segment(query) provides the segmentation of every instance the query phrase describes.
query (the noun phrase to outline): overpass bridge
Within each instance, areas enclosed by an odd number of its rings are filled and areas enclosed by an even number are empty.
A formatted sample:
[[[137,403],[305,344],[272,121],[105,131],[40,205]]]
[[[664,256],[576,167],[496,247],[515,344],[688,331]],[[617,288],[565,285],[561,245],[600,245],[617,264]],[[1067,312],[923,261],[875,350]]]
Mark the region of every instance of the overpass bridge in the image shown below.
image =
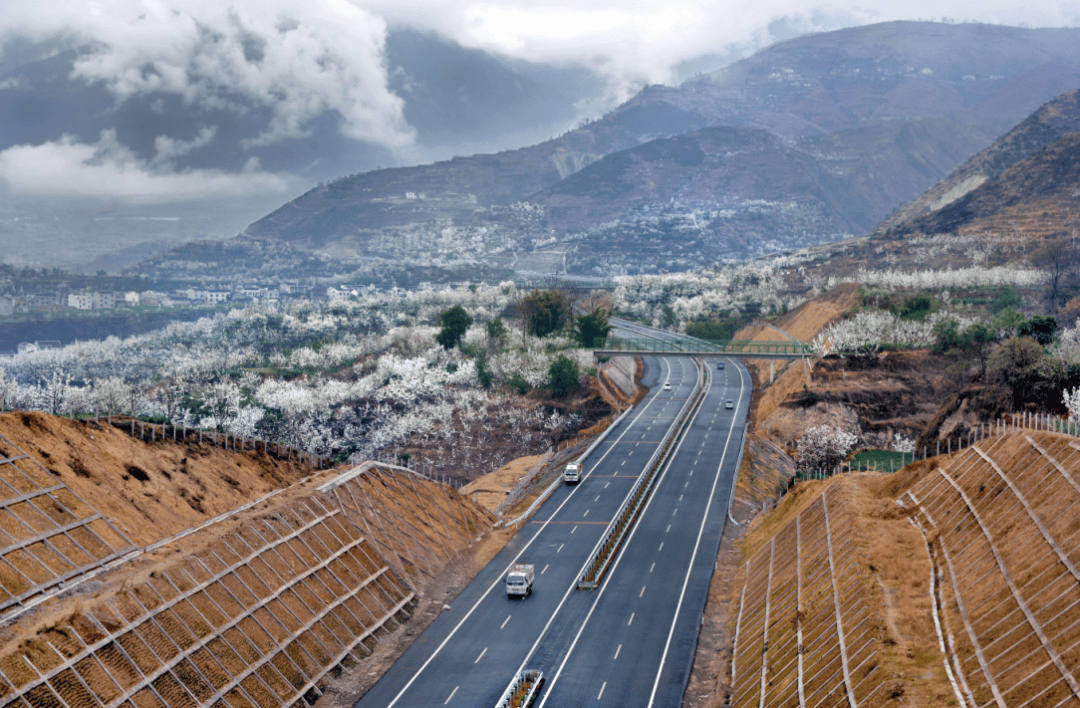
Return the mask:
[[[637,354],[643,355],[660,354],[668,356],[724,356],[759,359],[797,359],[812,356],[811,344],[791,340],[779,341],[733,340],[717,342],[686,337],[678,338],[660,338],[644,336],[631,337],[612,335],[607,338],[602,346],[594,350],[594,355],[614,355]]]

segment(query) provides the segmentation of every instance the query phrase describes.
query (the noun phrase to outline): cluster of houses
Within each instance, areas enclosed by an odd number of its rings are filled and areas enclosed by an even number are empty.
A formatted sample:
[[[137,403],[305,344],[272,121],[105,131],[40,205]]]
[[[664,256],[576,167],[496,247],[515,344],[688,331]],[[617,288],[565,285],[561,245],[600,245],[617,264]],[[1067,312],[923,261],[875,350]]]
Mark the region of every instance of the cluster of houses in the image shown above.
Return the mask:
[[[95,310],[142,306],[161,307],[190,307],[229,304],[241,305],[292,300],[322,300],[337,301],[361,298],[377,294],[381,290],[373,284],[342,283],[326,286],[316,286],[287,281],[272,286],[245,284],[236,285],[220,284],[214,287],[193,287],[168,293],[155,291],[137,292],[59,291],[12,295],[0,294],[0,317],[29,312],[56,312],[64,310]],[[467,284],[461,283],[434,285],[426,282],[419,285],[420,290],[440,289]],[[390,293],[404,293],[403,289],[392,287]]]
[[[240,285],[219,285],[215,287],[193,287],[168,293],[150,290],[142,292],[132,291],[124,292],[102,291],[57,291],[12,295],[0,294],[0,317],[29,312],[54,312],[68,309],[77,310],[111,309],[140,306],[177,307],[226,304],[224,303],[249,304],[260,302],[274,302],[290,299],[334,298],[329,293],[335,287],[324,289],[293,282],[284,282],[274,287],[244,284]]]

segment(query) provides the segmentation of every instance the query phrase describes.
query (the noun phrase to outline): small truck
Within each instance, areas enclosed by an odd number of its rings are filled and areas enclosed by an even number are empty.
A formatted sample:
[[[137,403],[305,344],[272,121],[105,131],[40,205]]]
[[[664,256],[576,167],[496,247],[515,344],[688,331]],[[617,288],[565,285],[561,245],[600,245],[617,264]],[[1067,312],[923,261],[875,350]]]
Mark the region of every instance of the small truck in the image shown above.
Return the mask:
[[[580,480],[580,465],[576,462],[571,462],[566,465],[563,479],[565,484],[577,484]]]
[[[505,579],[507,594],[508,598],[523,598],[531,594],[531,590],[535,574],[535,566],[531,563],[515,563],[511,567]]]

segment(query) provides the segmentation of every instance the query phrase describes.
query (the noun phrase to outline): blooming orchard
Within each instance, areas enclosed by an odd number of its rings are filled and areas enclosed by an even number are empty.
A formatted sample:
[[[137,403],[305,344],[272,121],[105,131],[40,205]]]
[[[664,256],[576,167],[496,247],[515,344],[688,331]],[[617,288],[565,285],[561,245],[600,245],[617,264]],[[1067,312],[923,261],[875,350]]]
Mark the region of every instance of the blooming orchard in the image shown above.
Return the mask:
[[[1044,283],[1049,277],[1046,272],[1032,269],[1023,269],[1012,266],[998,266],[989,268],[976,267],[938,270],[929,269],[907,272],[894,269],[880,270],[861,268],[852,276],[829,278],[826,286],[830,289],[843,282],[857,282],[872,287],[895,289],[901,288],[934,291],[976,288],[998,288],[1008,285],[1023,288],[1035,287]]]
[[[779,294],[784,285],[783,275],[779,269],[787,261],[773,261],[725,266],[712,269],[670,274],[625,276],[618,278],[612,301],[617,312],[651,321],[655,327],[664,323],[664,307],[669,307],[674,314],[676,325],[715,315],[744,311],[751,306],[759,307],[765,313],[777,312],[784,308],[796,306],[800,301],[793,300],[785,301]]]
[[[512,284],[432,292],[408,292],[343,302],[265,305],[230,311],[189,323],[174,323],[154,333],[123,339],[113,338],[18,355],[0,373],[0,408],[16,407],[62,413],[129,413],[285,443],[316,453],[368,457],[383,449],[433,444],[441,453],[427,463],[448,469],[450,464],[487,468],[507,460],[482,459],[477,442],[495,435],[518,451],[542,449],[557,430],[576,431],[581,416],[550,413],[516,394],[484,390],[477,379],[474,357],[485,357],[497,383],[516,377],[534,387],[544,385],[551,362],[560,352],[574,358],[583,370],[593,365],[591,351],[573,349],[567,337],[534,338],[512,327],[493,344],[484,326],[519,296]],[[467,330],[463,343],[468,355],[457,349],[445,350],[436,343],[438,313],[460,304],[477,323]]]

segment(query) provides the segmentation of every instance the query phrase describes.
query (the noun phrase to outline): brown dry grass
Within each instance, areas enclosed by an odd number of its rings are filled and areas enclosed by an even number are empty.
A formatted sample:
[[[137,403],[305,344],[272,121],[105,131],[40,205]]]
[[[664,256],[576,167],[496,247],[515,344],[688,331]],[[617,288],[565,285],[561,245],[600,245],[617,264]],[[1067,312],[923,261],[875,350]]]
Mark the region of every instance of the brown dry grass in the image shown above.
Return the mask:
[[[926,543],[938,543],[939,533],[947,537],[968,608],[993,609],[994,603],[1005,602],[1000,611],[972,618],[981,641],[989,643],[1023,621],[1002,580],[986,574],[994,565],[976,526],[944,514],[943,508],[956,509],[955,493],[939,479],[943,467],[973,498],[1017,582],[1039,581],[1024,593],[1038,617],[1054,616],[1071,600],[1071,575],[1054,557],[1041,535],[986,462],[969,450],[913,463],[894,475],[855,475],[796,485],[774,510],[753,520],[738,550],[746,560],[782,534],[789,537],[793,519],[816,502],[829,483],[844,491],[847,506],[853,513],[848,522],[858,548],[861,593],[881,634],[879,664],[890,692],[901,696],[904,705],[933,706],[957,705],[955,694],[948,680],[933,621],[934,600],[930,596],[931,561]],[[1080,522],[1064,511],[1071,508],[1073,492],[1050,461],[1016,434],[979,443],[1029,497],[1051,533],[1070,544],[1065,551],[1074,556]],[[1011,667],[1003,685],[1015,686],[1008,704],[1035,698],[1042,689],[1064,690],[1032,630],[1028,629],[1010,634],[1015,647],[1000,662]],[[976,698],[989,700],[953,597],[947,580],[938,587]],[[1065,436],[1045,433],[1028,434],[1074,476],[1080,461],[1080,445]],[[925,537],[908,520],[916,511],[902,509],[895,500],[912,488],[940,522],[949,521]],[[1059,651],[1074,642],[1076,633],[1069,629],[1078,616],[1075,610],[1044,628],[1062,642]],[[742,586],[746,583],[745,565],[728,595],[731,615],[735,615]],[[1004,616],[1012,617],[1007,629],[996,625]],[[1012,659],[1030,654],[1025,665]],[[780,685],[787,679],[778,675],[772,682]],[[972,577],[982,578],[975,588],[970,582]],[[938,550],[935,563],[943,563]],[[1066,601],[1053,600],[1064,593]],[[1040,606],[1038,598],[1051,602]]]
[[[505,465],[501,468],[480,477],[466,485],[461,491],[463,495],[492,512],[505,499],[507,494],[544,455],[532,455],[518,458]]]
[[[472,549],[470,564],[489,561],[511,535],[486,533],[492,517],[448,488],[399,470],[370,470],[337,488],[352,486],[356,494],[368,498],[359,512],[350,507],[257,557],[191,599],[159,612],[156,621],[129,630],[122,641],[151,663],[142,668],[151,671],[158,666],[144,647],[153,646],[158,656],[169,657],[176,647],[161,633],[162,629],[183,645],[187,636],[202,636],[249,608],[256,614],[229,631],[249,663],[278,652],[297,625],[325,607],[329,614],[279,656],[287,678],[297,686],[320,673],[337,651],[365,629],[357,621],[367,622],[403,599],[408,589],[392,572],[376,579],[361,593],[349,599],[349,583],[359,583],[383,565],[398,566],[385,556],[421,559],[434,581],[462,550]],[[95,616],[111,629],[120,629],[143,613],[138,604],[156,607],[234,563],[264,543],[308,523],[320,509],[337,509],[334,491],[328,497],[314,488],[337,476],[332,470],[310,478],[260,505],[193,534],[172,548],[166,547],[108,575],[104,582],[88,589],[94,594],[54,600],[10,635],[0,651],[0,662],[9,678],[19,684],[34,678],[21,658],[27,656],[45,671],[59,660],[49,643],[68,656],[101,633],[87,618]],[[109,645],[99,651],[100,662],[125,687],[138,678],[137,672]],[[271,595],[275,586],[324,562],[326,568],[260,608],[251,604],[256,598]],[[237,674],[244,666],[226,652],[215,664],[204,650],[195,659],[202,670]],[[95,673],[86,679],[101,698],[113,697],[114,685],[95,662]],[[396,632],[412,610],[407,608],[378,633]],[[342,556],[333,552],[351,538],[360,543]],[[369,655],[377,644],[370,638],[356,652]],[[378,524],[377,517],[388,520],[396,511],[395,527]],[[62,675],[51,683],[60,690],[69,683]],[[441,586],[419,583],[421,594]],[[372,670],[365,658],[358,665],[362,672]],[[207,646],[215,654],[220,643],[216,640]],[[246,644],[239,632],[246,634],[255,644]]]
[[[894,682],[903,685],[905,701],[916,706],[943,706],[956,704],[955,696],[948,682],[932,619],[933,602],[929,592],[930,562],[922,535],[908,520],[908,514],[898,507],[889,493],[889,478],[863,477],[847,487],[852,495],[852,507],[858,511],[856,521],[860,526],[860,540],[873,586],[867,589],[867,599],[877,605],[877,612],[887,631],[881,650],[881,666]]]
[[[180,532],[273,491],[299,481],[313,473],[310,465],[277,460],[260,452],[234,452],[195,443],[143,442],[107,424],[73,421],[41,413],[0,413],[0,432],[36,460],[97,511],[112,520],[136,545],[146,545]],[[141,481],[132,475],[132,467],[145,472],[148,480]]]

